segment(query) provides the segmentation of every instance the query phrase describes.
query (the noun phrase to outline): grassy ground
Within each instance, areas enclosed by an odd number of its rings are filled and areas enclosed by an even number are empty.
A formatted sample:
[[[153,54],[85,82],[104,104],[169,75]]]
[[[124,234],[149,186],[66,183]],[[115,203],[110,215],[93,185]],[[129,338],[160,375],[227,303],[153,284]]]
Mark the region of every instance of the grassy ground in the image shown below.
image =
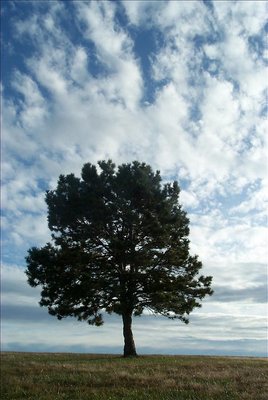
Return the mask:
[[[42,353],[2,353],[1,360],[1,398],[7,400],[23,399],[32,400],[86,400],[115,400],[119,399],[126,400],[218,400],[222,399],[227,400],[263,400],[268,398],[268,389],[267,385],[268,365],[266,359],[243,358],[180,356],[143,356],[132,359],[125,359],[118,356]]]

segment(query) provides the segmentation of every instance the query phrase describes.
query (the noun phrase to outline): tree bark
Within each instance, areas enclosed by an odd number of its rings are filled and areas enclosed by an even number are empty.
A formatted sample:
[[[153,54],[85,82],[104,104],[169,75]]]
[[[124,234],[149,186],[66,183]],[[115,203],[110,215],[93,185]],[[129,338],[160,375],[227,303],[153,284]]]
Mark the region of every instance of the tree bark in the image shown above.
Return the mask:
[[[137,355],[132,330],[132,313],[124,313],[122,316],[123,322],[123,326],[124,346],[124,357],[138,356]]]

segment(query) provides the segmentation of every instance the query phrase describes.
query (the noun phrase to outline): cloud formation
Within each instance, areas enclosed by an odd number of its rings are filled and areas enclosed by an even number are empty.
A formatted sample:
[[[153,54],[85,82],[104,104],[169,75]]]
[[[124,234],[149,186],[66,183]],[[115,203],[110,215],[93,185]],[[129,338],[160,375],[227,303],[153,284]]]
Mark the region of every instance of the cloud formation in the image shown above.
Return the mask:
[[[31,246],[44,244],[50,237],[46,219],[45,190],[55,187],[58,175],[73,172],[79,176],[83,163],[111,158],[118,164],[136,159],[150,163],[154,169],[160,169],[164,181],[177,179],[181,187],[181,202],[191,218],[191,249],[201,257],[205,272],[214,275],[215,294],[195,318],[204,348],[209,349],[208,341],[227,325],[235,331],[234,340],[240,340],[241,352],[249,354],[248,346],[260,345],[257,355],[266,351],[261,338],[266,337],[264,324],[254,331],[257,319],[265,316],[264,304],[267,293],[267,134],[267,59],[265,2],[238,2],[198,1],[186,2],[164,1],[20,2],[16,1],[3,4],[3,50],[6,55],[2,77],[2,143],[3,155],[2,168],[3,184],[2,188],[3,278],[6,282],[3,296],[8,324],[5,329],[7,337],[12,329],[12,339],[5,340],[6,349],[14,342],[18,348],[23,340],[16,335],[15,325],[16,292],[24,310],[20,311],[32,328],[44,314],[30,306],[39,298],[27,292],[23,270],[26,251]],[[227,329],[220,339],[225,352],[233,353],[234,345],[230,343],[230,333]],[[165,351],[170,336],[163,334],[163,339],[152,352]],[[141,332],[144,349],[151,347]],[[152,325],[148,317],[143,317],[144,326]],[[160,319],[155,322],[161,331],[164,322]],[[37,347],[45,343],[41,332]],[[203,323],[211,329],[210,333],[201,329]],[[244,316],[244,308],[249,309],[249,315]],[[66,337],[66,348],[72,344]],[[194,334],[184,329],[189,338]],[[218,318],[225,322],[219,327]],[[181,338],[179,327],[176,333]]]

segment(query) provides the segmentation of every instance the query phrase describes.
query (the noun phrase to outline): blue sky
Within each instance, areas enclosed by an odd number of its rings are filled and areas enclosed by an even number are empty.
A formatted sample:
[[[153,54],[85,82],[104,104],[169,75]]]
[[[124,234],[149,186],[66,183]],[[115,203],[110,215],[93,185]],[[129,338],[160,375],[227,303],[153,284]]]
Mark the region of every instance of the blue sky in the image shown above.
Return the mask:
[[[134,332],[138,351],[142,353],[266,355],[267,323],[267,133],[267,67],[268,59],[267,36],[267,3],[260,1],[73,1],[2,1],[2,80],[1,84],[2,102],[2,350],[122,352],[121,322],[119,317],[108,317],[105,326],[97,328],[69,319],[59,322],[38,306],[39,290],[28,287],[24,273],[26,249],[34,245],[43,246],[50,238],[46,220],[45,190],[54,188],[59,174],[72,172],[79,176],[83,164],[109,158],[118,164],[134,160],[145,161],[160,170],[164,181],[177,179],[181,187],[181,202],[191,221],[191,250],[203,260],[204,273],[213,275],[214,296],[204,302],[201,309],[193,313],[188,325],[147,315],[134,319]]]

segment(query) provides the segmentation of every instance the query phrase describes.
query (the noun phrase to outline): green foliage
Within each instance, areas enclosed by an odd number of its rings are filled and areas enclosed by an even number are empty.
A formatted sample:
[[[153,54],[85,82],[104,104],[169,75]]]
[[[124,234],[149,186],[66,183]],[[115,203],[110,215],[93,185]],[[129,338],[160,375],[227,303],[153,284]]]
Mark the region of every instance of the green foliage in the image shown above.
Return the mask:
[[[170,318],[177,318],[187,323],[189,313],[196,307],[200,307],[200,300],[211,293],[211,277],[198,276],[202,265],[196,256],[189,255],[189,220],[179,204],[179,187],[177,182],[162,185],[159,170],[155,174],[150,166],[136,161],[130,164],[122,164],[118,168],[110,161],[100,161],[97,166],[85,163],[80,179],[71,174],[59,177],[57,188],[47,192],[46,197],[48,208],[48,224],[52,234],[51,242],[40,248],[31,248],[26,259],[28,281],[31,286],[41,285],[42,289],[40,305],[48,307],[49,313],[60,318],[72,316],[96,325],[102,325],[102,310],[111,313],[134,315],[139,315],[146,309]]]

